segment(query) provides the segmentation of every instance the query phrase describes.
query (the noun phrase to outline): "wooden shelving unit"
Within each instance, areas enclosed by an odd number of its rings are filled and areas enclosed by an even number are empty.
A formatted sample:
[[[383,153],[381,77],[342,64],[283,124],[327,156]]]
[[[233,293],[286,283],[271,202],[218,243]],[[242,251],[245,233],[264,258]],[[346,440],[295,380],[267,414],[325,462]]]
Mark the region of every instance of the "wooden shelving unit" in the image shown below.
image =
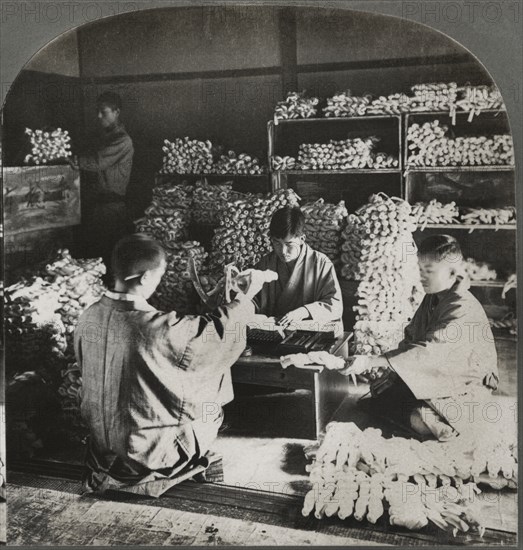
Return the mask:
[[[441,123],[449,126],[449,131],[456,135],[487,135],[510,133],[506,111],[502,110],[497,111],[490,110],[481,112],[469,122],[468,113],[457,112],[455,126],[442,117],[442,112],[431,112],[409,113],[404,120],[404,173],[405,197],[410,203],[425,202],[435,199],[444,204],[454,201],[458,207],[472,207],[497,208],[515,205],[515,167],[510,165],[460,166],[436,167],[408,165],[408,145],[406,137],[409,125],[414,122],[423,122],[439,119]],[[499,280],[483,281],[471,281],[471,290],[487,310],[492,311],[500,310],[507,307],[501,297],[501,290],[504,286],[506,277],[516,271],[516,224],[486,224],[454,223],[452,224],[427,224],[420,226],[414,236],[418,242],[430,233],[442,232],[454,235],[459,241],[465,256],[489,263],[498,273]],[[494,331],[495,338],[506,338],[507,331]]]
[[[319,189],[325,186],[340,188],[338,201],[358,194],[361,187],[361,205],[372,193],[366,185],[370,176],[388,176],[396,185],[389,183],[387,187],[389,192],[396,187],[395,194],[401,193],[402,152],[402,118],[398,115],[370,115],[357,117],[337,117],[290,119],[268,122],[267,128],[268,148],[268,164],[273,190],[289,187],[293,188],[300,195],[299,183],[298,177],[316,181]],[[297,158],[299,145],[303,143],[327,143],[331,139],[363,138],[377,135],[380,140],[376,149],[398,159],[398,167],[390,168],[373,168],[338,170],[297,170],[273,171],[271,160],[273,156],[292,156]],[[334,200],[335,193],[331,193],[327,200]],[[325,176],[336,178],[334,182],[327,180]],[[350,201],[345,200],[350,210]]]

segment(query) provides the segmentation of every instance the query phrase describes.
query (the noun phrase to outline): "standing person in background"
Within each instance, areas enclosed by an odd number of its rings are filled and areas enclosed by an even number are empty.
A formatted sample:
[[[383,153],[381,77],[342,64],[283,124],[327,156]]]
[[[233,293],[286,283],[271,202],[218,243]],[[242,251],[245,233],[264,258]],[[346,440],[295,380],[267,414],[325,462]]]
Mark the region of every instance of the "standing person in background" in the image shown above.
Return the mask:
[[[261,259],[255,268],[259,270],[272,270],[278,274],[278,279],[264,286],[255,299],[259,313],[279,319],[279,325],[286,327],[304,320],[312,320],[320,325],[335,322],[337,333],[343,332],[342,316],[343,312],[342,294],[333,264],[326,255],[313,249],[306,244],[304,231],[305,225],[305,217],[299,207],[285,207],[275,212],[271,220],[269,230],[273,251]]]
[[[95,139],[93,150],[86,154],[79,155],[77,162],[71,161],[73,168],[95,173],[96,178],[85,194],[90,198],[84,221],[86,242],[90,256],[102,256],[109,271],[111,251],[116,242],[125,235],[132,232],[132,226],[126,203],[126,195],[131,173],[134,152],[133,143],[120,120],[122,104],[120,96],[113,92],[107,91],[97,97],[97,112],[99,127],[99,132]]]

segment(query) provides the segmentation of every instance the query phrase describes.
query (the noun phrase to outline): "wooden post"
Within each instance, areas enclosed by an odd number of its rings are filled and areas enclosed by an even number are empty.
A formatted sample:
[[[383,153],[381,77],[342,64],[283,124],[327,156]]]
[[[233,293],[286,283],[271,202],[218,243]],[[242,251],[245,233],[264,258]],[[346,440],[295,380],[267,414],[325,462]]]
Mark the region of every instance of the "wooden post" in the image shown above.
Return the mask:
[[[296,33],[296,23],[295,10],[292,8],[285,8],[280,11],[279,24],[279,35],[282,75],[282,87],[283,97],[286,97],[287,93],[291,91],[296,91],[298,86],[297,77],[297,56]]]

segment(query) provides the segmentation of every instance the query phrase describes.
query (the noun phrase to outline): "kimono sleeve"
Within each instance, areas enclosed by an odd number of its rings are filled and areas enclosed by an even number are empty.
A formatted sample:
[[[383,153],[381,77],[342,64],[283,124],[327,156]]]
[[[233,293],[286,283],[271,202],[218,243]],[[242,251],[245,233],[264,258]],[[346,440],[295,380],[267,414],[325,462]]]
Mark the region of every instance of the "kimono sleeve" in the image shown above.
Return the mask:
[[[423,339],[415,339],[411,337],[411,330],[407,332],[408,336],[397,349],[385,354],[392,368],[409,387],[417,399],[431,399],[453,395],[464,387],[468,377],[473,377],[471,358],[474,352],[474,344],[467,336],[472,317],[469,305],[458,299],[450,299],[439,305],[430,320]]]
[[[406,326],[404,330],[403,337],[401,341],[398,345],[398,349],[407,349],[410,343],[414,342],[415,328],[420,322],[420,319],[422,312],[426,306],[426,296],[423,301],[418,308],[415,313],[412,319]]]
[[[253,319],[254,311],[254,305],[251,300],[241,299],[221,307],[211,313],[198,316],[184,317],[181,321],[170,328],[169,336],[174,345],[181,340],[186,342],[184,355],[181,366],[184,370],[203,371],[207,369],[217,369],[225,370],[233,365],[246,347],[246,324]]]
[[[317,300],[311,303],[305,304],[304,307],[308,310],[312,320],[325,323],[331,322],[341,319],[343,312],[343,302],[341,290],[335,271],[333,264],[329,261],[319,262],[316,268],[317,272],[316,275],[316,289]]]

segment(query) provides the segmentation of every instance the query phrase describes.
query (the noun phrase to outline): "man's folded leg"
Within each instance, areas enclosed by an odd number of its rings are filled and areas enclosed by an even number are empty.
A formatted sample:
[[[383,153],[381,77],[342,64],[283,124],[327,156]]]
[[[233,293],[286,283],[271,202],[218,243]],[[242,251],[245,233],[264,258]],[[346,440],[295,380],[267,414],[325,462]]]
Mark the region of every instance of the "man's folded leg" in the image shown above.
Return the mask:
[[[457,433],[452,426],[445,421],[439,414],[430,407],[426,405],[414,409],[411,414],[410,421],[411,426],[418,434],[426,436],[431,435],[440,441],[448,441],[457,435]]]
[[[371,426],[381,429],[385,436],[397,435],[405,437],[418,437],[418,433],[412,429],[410,418],[413,409],[423,403],[416,399],[407,386],[403,382],[399,381],[381,394],[365,397],[359,400],[358,404],[358,408],[365,413],[372,422]]]

